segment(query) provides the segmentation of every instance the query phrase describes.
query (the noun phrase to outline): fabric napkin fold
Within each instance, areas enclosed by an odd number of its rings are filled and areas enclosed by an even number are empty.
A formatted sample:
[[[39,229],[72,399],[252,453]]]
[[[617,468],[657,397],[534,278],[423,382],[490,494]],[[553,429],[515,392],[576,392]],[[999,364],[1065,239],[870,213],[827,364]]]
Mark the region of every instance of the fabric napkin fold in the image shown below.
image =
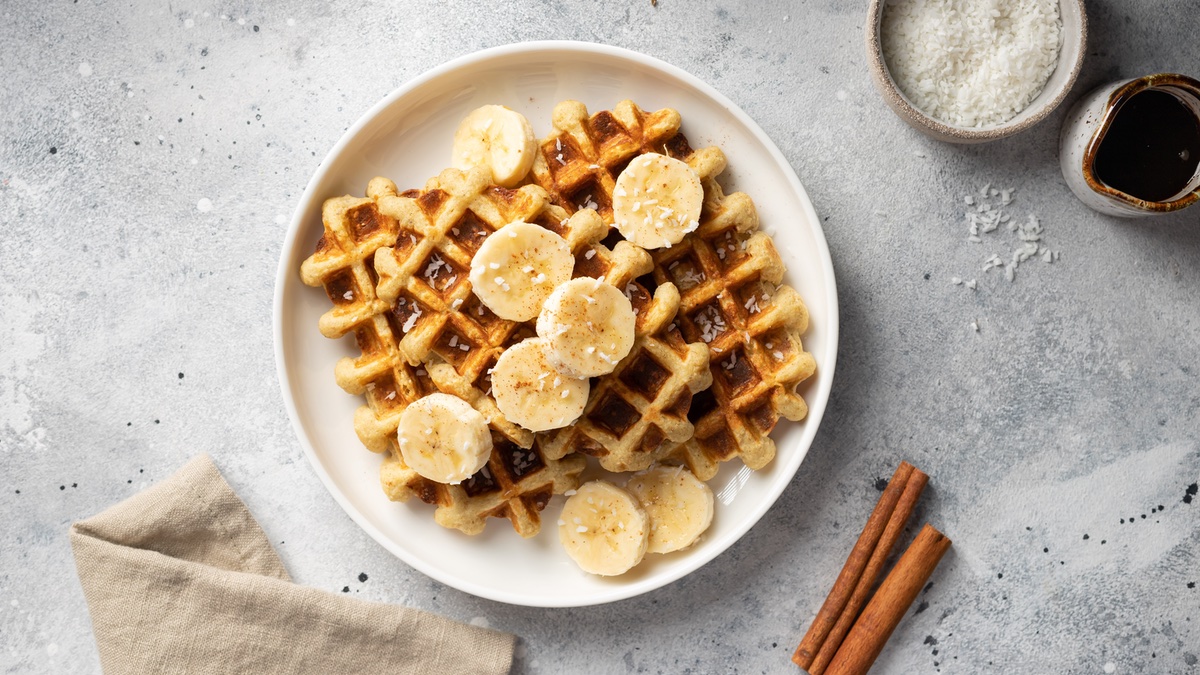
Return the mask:
[[[467,625],[415,609],[365,601],[293,584],[261,528],[206,455],[200,455],[163,482],[71,527],[70,537],[82,586],[88,603],[102,665],[105,673],[436,673],[507,674],[511,667],[515,636]]]

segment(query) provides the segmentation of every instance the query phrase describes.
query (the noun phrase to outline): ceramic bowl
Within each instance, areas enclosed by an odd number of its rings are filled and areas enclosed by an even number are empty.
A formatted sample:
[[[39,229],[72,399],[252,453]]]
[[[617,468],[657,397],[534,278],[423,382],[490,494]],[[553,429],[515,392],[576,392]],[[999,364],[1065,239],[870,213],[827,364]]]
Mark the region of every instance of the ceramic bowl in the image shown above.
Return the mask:
[[[921,111],[902,94],[891,75],[883,55],[881,41],[881,25],[887,0],[871,0],[865,25],[867,57],[872,78],[887,104],[909,125],[933,138],[951,143],[970,144],[992,141],[1022,132],[1039,123],[1060,105],[1073,85],[1080,70],[1086,50],[1087,34],[1087,18],[1083,0],[1060,0],[1061,33],[1062,39],[1057,67],[1038,96],[1020,113],[1008,121],[998,125],[979,127],[967,127],[951,125],[938,120]]]
[[[833,266],[818,217],[789,162],[755,122],[725,96],[692,75],[648,56],[609,46],[571,42],[536,42],[503,46],[465,56],[434,69],[401,86],[364,114],[342,137],[317,168],[297,206],[282,247],[274,306],[275,355],[284,401],[302,448],[332,495],[358,525],[401,560],[432,578],[468,593],[506,603],[543,607],[582,606],[614,601],[648,592],[693,572],[734,544],[761,518],[791,482],[813,442],[832,388],[838,340],[838,307]],[[380,486],[380,456],[368,451],[357,438],[352,421],[362,399],[343,392],[334,381],[334,363],[361,354],[352,334],[336,341],[324,338],[316,326],[330,304],[325,292],[303,285],[298,271],[322,235],[322,203],[329,196],[360,194],[372,176],[387,176],[403,187],[421,186],[449,163],[453,132],[466,113],[483,104],[505,104],[527,116],[539,137],[549,133],[553,104],[566,99],[580,100],[592,110],[608,109],[626,97],[651,110],[669,106],[681,112],[684,132],[696,147],[719,145],[729,161],[720,181],[728,192],[743,190],[753,198],[764,231],[770,233],[787,267],[784,280],[803,296],[811,319],[802,343],[817,361],[817,373],[799,389],[810,406],[806,420],[796,423],[781,421],[772,433],[777,448],[773,462],[753,472],[738,461],[727,462],[709,483],[716,496],[716,515],[703,540],[686,550],[650,556],[627,574],[612,578],[586,575],[563,551],[555,524],[563,497],[553,497],[543,514],[540,534],[523,540],[505,519],[494,517],[482,533],[471,537],[435,524],[433,508],[413,498],[406,503],[389,502]],[[593,465],[584,478],[605,476]]]

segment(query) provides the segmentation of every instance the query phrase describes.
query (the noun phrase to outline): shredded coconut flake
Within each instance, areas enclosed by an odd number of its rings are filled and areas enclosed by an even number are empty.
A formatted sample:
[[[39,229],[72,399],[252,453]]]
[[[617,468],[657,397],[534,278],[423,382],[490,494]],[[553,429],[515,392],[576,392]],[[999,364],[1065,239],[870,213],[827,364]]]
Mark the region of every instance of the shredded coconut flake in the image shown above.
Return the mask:
[[[1061,35],[1061,23],[1058,0],[993,0],[987,3],[970,0],[891,0],[885,4],[881,28],[882,49],[890,74],[906,97],[927,114],[953,125],[976,128],[1001,124],[1015,117],[1041,92],[1058,63]],[[990,195],[990,185],[979,192],[983,196]]]
[[[423,274],[425,278],[431,281],[435,279],[437,272],[439,268],[447,264],[436,254],[431,257],[430,262],[427,266]]]
[[[1006,280],[1014,282],[1017,268],[1032,258],[1039,257],[1045,262],[1056,260],[1056,252],[1051,252],[1043,243],[1044,229],[1039,219],[1031,214],[1023,221],[1014,218],[1004,208],[1012,203],[1013,188],[998,189],[987,183],[978,192],[979,196],[977,206],[966,210],[965,216],[968,233],[967,242],[981,243],[984,237],[998,230],[1004,223],[1015,239],[1013,248],[1009,253],[1007,262],[1000,255],[992,254],[982,263],[981,270],[986,272],[996,268],[1003,268]],[[962,283],[969,289],[976,290],[978,283],[973,279]]]
[[[402,332],[406,334],[413,328],[417,320],[421,314],[420,308],[414,302],[414,311],[407,319],[401,328]]]

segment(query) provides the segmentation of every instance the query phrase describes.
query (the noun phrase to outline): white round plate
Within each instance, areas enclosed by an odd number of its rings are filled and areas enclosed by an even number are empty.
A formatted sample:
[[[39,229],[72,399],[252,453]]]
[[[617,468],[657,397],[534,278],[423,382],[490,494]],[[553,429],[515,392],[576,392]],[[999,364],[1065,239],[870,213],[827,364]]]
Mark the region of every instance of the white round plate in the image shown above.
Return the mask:
[[[274,306],[276,361],[286,407],[307,456],[335,499],[367,533],[405,562],[438,581],[474,595],[512,604],[547,607],[591,605],[631,597],[658,588],[699,568],[737,541],[772,505],[795,474],[813,440],[829,397],[836,355],[838,323],[835,281],[826,242],[815,212],[790,165],[761,129],[724,95],[680,69],[632,51],[587,43],[535,42],[495,48],[463,57],[423,74],[383,99],[351,127],[325,158],[301,198],[282,249]],[[682,113],[683,129],[693,147],[720,145],[729,160],[721,181],[729,191],[743,190],[756,202],[763,229],[772,235],[788,267],[786,281],[800,292],[812,317],[803,341],[816,360],[818,374],[800,387],[810,407],[807,419],[796,424],[782,419],[775,431],[777,458],[763,470],[751,472],[738,461],[728,463],[710,483],[717,496],[716,517],[702,541],[691,549],[666,555],[651,555],[631,572],[614,579],[584,574],[561,550],[555,524],[562,499],[556,496],[544,512],[541,534],[522,540],[505,520],[493,519],[483,533],[473,538],[435,524],[431,507],[420,502],[394,503],[386,499],[377,476],[381,458],[362,447],[351,424],[361,398],[345,394],[334,382],[333,366],[340,357],[358,355],[352,336],[330,341],[318,333],[317,322],[330,305],[324,291],[303,286],[297,271],[322,234],[321,207],[324,199],[345,194],[361,195],[372,176],[387,176],[403,189],[420,187],[449,164],[452,135],[459,121],[472,109],[489,103],[504,104],[528,116],[539,138],[549,133],[552,106],[563,99],[578,99],[596,112],[629,98],[648,111],[670,106]]]

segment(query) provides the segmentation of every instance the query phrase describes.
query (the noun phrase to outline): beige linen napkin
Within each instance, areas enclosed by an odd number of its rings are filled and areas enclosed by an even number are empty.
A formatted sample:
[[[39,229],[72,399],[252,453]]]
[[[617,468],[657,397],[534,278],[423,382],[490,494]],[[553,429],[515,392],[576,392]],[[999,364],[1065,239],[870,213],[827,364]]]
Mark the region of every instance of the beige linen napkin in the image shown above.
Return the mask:
[[[102,665],[106,673],[436,673],[507,674],[511,668],[514,636],[463,624],[411,608],[368,602],[293,584],[260,527],[206,455],[200,455],[162,483],[71,527],[71,539],[78,571],[90,611]]]

